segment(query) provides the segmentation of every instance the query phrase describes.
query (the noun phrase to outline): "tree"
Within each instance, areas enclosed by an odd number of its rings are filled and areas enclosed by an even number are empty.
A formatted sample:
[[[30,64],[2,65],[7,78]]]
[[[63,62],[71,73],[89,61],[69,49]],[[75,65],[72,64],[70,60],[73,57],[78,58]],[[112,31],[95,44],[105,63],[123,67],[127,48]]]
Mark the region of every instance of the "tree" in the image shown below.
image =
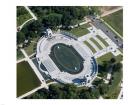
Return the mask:
[[[96,88],[89,88],[88,90],[90,94],[91,98],[95,99],[96,97],[96,99],[99,98],[100,94],[98,89]]]
[[[78,19],[80,19],[80,20],[84,18],[84,16],[88,15],[89,14],[89,10],[88,7],[82,7],[80,8],[79,6],[79,14]]]
[[[77,19],[72,19],[74,20],[71,20],[70,24],[72,25],[76,25],[78,21]]]
[[[75,85],[71,84],[67,84],[63,87],[63,91],[65,91],[65,93],[64,98],[69,99],[75,98],[76,97],[76,93],[77,87]]]
[[[28,13],[26,9],[22,6],[17,6],[17,17],[19,17],[20,16]]]
[[[69,29],[69,26],[77,24],[77,20],[80,20],[84,18],[84,16],[89,15],[90,9],[89,11],[89,7],[77,6],[79,7],[67,6],[53,6],[45,7],[47,6],[40,7],[36,7],[38,8],[31,6],[30,5],[30,9],[37,14],[38,19],[43,23],[45,27],[53,28],[54,29],[58,27],[56,26],[62,25],[62,28],[65,29]]]
[[[61,14],[53,13],[49,14],[43,21],[44,25],[48,27],[55,28],[61,24],[61,20],[62,16]]]
[[[118,63],[114,65],[113,69],[114,71],[118,71],[122,69],[123,66],[122,63]]]
[[[99,86],[99,91],[101,95],[105,95],[107,92],[109,88],[107,84],[104,83]]]
[[[79,98],[82,99],[91,99],[91,97],[89,91],[88,91],[84,89],[82,89],[79,94]]]
[[[25,39],[25,34],[21,32],[17,32],[17,44],[23,43]]]
[[[30,24],[30,30],[35,31],[37,31],[39,27],[40,28],[42,25],[40,21],[34,21],[34,22]]]
[[[116,61],[116,59],[115,58],[111,58],[110,61],[113,65]]]
[[[62,25],[66,27],[68,27],[70,25],[72,18],[69,11],[65,11],[63,15],[62,21]]]
[[[103,79],[97,79],[99,80],[94,80],[92,84],[92,85],[96,85],[97,87],[101,84],[105,82],[104,81]]]
[[[77,87],[75,85],[71,84],[65,84],[65,85],[63,89],[68,92],[71,91],[75,92]]]
[[[88,8],[90,8],[90,13],[91,15],[95,15],[96,14],[101,15],[101,12],[98,6],[93,6]]]
[[[52,99],[56,99],[61,98],[61,93],[60,95],[61,91],[58,86],[54,85],[50,85],[49,88],[49,94],[48,98]]]
[[[33,32],[34,31],[29,31],[28,33],[30,38],[32,38],[37,37],[37,33]]]

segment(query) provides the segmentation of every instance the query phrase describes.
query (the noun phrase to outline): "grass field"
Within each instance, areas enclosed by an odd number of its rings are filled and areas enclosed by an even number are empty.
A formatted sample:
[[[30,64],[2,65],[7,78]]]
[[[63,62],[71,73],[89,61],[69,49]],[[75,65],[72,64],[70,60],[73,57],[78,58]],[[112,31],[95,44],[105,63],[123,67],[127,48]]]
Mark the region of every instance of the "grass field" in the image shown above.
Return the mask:
[[[29,13],[23,6],[19,6],[17,7],[17,13],[20,13],[20,15],[19,16],[17,16],[17,26],[19,26],[22,25],[26,21],[29,19],[33,17]],[[22,11],[22,12],[21,11]],[[20,12],[21,12],[21,13]]]
[[[38,79],[36,75],[28,63],[29,62],[20,62],[22,63],[18,63],[17,66],[17,97],[21,95],[26,93],[27,92],[28,92],[37,87],[40,85],[40,81]]]
[[[88,23],[82,25],[79,27],[84,28],[88,28],[92,26]]]
[[[17,60],[19,60],[23,58],[24,58],[24,56],[20,50],[18,50],[17,53]]]
[[[103,18],[111,27],[112,25],[112,29],[113,27],[119,34],[123,36],[123,10],[120,10],[116,12],[107,16],[103,17]]]
[[[107,48],[109,45],[101,36],[97,35],[96,36]]]
[[[89,24],[85,24],[83,25],[82,25],[76,28],[74,28],[69,31],[67,31],[78,37],[80,37],[89,33],[89,30],[87,28],[91,26]]]
[[[55,63],[58,67],[60,70],[65,71],[69,73],[74,74],[81,72],[81,71],[83,67],[83,59],[80,55],[72,46],[68,46],[63,44],[56,44],[58,45],[54,45],[52,48],[50,56]]]
[[[31,42],[29,46],[24,48],[27,54],[30,55],[34,53],[35,53],[37,43],[33,42]]]
[[[53,82],[54,82],[54,80],[50,80],[50,79],[46,81],[46,84]]]
[[[97,52],[96,51],[87,41],[84,41],[84,44],[88,47],[90,48],[93,53],[93,54]]]
[[[104,49],[102,47],[95,39],[91,38],[90,39],[100,50]]]
[[[77,20],[76,24],[78,24],[85,21],[84,19],[82,20]]]
[[[119,55],[115,57],[111,52],[109,53],[108,53],[98,58],[97,59],[98,64],[102,64],[103,61],[108,61],[112,58],[114,58],[112,57],[116,58],[116,62],[118,62],[122,61],[123,58],[122,55]]]

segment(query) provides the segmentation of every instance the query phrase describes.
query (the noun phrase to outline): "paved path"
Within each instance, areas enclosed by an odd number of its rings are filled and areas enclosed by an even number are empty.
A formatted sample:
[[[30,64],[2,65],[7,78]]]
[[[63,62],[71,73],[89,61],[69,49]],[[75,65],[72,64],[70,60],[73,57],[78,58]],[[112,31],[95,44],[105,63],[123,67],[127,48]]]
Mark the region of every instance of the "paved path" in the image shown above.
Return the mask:
[[[32,41],[30,42],[37,43],[36,41]]]
[[[96,37],[93,38],[103,47],[101,48],[106,48],[106,46],[101,42],[103,41],[101,41]]]
[[[97,44],[94,44],[91,40],[87,39],[87,43],[88,41],[90,45],[97,51],[101,50],[95,45]]]
[[[54,81],[53,82],[47,83],[47,86],[49,86],[49,85],[59,83]]]
[[[20,30],[22,29],[25,24],[34,19],[35,18],[31,18],[27,20],[22,24],[23,25],[18,26]]]
[[[122,94],[123,96],[123,81],[121,81],[120,87],[121,85],[121,90],[118,96],[118,99],[122,99],[123,98]],[[123,61],[120,62],[123,64]],[[123,69],[122,68],[122,70],[123,70]]]
[[[113,9],[109,11],[107,11],[100,16],[102,17],[107,16],[108,15],[118,11],[124,8],[120,7],[119,7],[114,9]]]
[[[38,87],[22,95],[17,98],[21,98],[20,99],[30,95],[39,90],[43,88],[44,88],[48,89],[49,87],[49,85],[57,83],[58,82],[53,81],[55,82],[51,82],[45,85],[45,87],[42,83],[41,86]]]
[[[117,49],[118,47],[104,32],[100,29],[96,28],[93,24],[90,25],[92,26],[87,29],[91,32],[87,34],[78,38],[79,41],[85,41],[85,40],[89,42],[90,45],[92,45],[93,49],[94,47],[97,52],[94,54],[95,58],[99,57],[109,52],[112,52],[113,55],[116,56],[122,53]],[[93,42],[88,39],[93,38],[102,46],[102,47],[104,49],[100,50],[99,49]],[[107,48],[102,41],[95,36],[98,35],[102,37],[109,45]],[[109,74],[108,77],[109,79]]]
[[[89,33],[87,34],[82,36],[78,38],[78,41],[84,41],[92,37],[91,33]]]
[[[80,26],[88,23],[89,22],[91,22],[91,20],[86,20],[86,21],[79,23]],[[72,26],[70,27],[73,28],[74,28],[78,26],[78,24]]]
[[[101,95],[99,98],[100,99],[104,99]]]
[[[121,90],[118,96],[118,99],[122,99],[123,97],[122,98],[123,92],[123,88],[121,88]]]
[[[106,84],[110,83],[109,82],[108,80],[104,79],[101,77],[97,76],[97,78],[102,79],[103,79]]]
[[[37,91],[38,91],[38,90],[43,88],[43,86],[40,86],[36,88],[20,96],[17,98],[21,98],[20,99],[30,95]]]
[[[24,6],[27,11],[29,12],[32,17],[32,18],[29,19],[25,21],[22,25],[18,26],[20,30],[22,29],[25,24],[34,19],[35,20],[37,20],[37,18],[34,14],[28,7],[29,6]]]
[[[110,67],[109,65],[107,76],[107,80],[110,80],[111,78],[111,74],[113,69],[112,69],[114,65],[113,63]]]
[[[26,60],[26,58],[25,58],[18,60],[17,63],[19,63]]]
[[[30,55],[28,56],[30,57],[36,54],[36,52],[35,52]]]
[[[42,84],[46,85],[44,78],[42,76],[35,65],[34,64],[27,54],[24,49],[21,49],[22,52],[26,58],[28,62],[37,76]]]
[[[37,19],[37,18],[34,14],[29,8],[28,6],[24,6],[25,8],[36,21]]]
[[[58,83],[54,81],[55,82],[51,82],[47,84],[46,83],[46,82],[42,75],[40,73],[35,65],[32,61],[27,54],[24,49],[21,49],[21,51],[25,57],[24,59],[27,60],[27,61],[32,68],[35,73],[40,81],[41,82],[41,86],[38,87],[34,89],[29,92],[28,92],[23,95],[22,95],[19,97],[17,98],[22,98],[27,96],[33,93],[42,88],[44,88],[48,89],[48,86],[51,84]]]

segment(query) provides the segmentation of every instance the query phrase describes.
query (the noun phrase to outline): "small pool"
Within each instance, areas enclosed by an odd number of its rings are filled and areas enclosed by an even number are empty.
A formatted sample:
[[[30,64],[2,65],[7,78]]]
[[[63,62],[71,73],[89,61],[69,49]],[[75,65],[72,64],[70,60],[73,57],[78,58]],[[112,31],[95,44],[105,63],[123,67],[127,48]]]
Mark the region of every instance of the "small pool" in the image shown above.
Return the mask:
[[[83,67],[83,62],[84,60],[78,52],[71,46],[60,43],[57,44],[56,44],[51,48],[51,52],[50,55],[49,55],[54,62],[61,71],[67,72],[71,74],[76,74],[82,71]]]

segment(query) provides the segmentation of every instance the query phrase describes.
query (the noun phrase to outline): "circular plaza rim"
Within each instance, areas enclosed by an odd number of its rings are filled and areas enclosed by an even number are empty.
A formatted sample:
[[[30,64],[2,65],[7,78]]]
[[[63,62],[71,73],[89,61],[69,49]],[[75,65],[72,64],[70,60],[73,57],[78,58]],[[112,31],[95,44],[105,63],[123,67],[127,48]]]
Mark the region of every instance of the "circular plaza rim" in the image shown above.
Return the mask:
[[[91,83],[95,78],[97,74],[98,70],[98,66],[92,52],[86,45],[74,38],[73,37],[58,33],[54,33],[51,38],[44,37],[44,36],[40,38],[37,44],[37,50],[36,57],[38,62],[39,68],[39,70],[43,72],[50,77],[50,78],[62,83],[72,83],[78,85],[86,85]],[[77,52],[84,60],[83,61],[83,67],[81,71],[75,74],[73,74],[60,70],[59,68],[50,56],[49,56],[52,50],[52,47],[58,44],[63,44],[67,46],[72,46]]]

